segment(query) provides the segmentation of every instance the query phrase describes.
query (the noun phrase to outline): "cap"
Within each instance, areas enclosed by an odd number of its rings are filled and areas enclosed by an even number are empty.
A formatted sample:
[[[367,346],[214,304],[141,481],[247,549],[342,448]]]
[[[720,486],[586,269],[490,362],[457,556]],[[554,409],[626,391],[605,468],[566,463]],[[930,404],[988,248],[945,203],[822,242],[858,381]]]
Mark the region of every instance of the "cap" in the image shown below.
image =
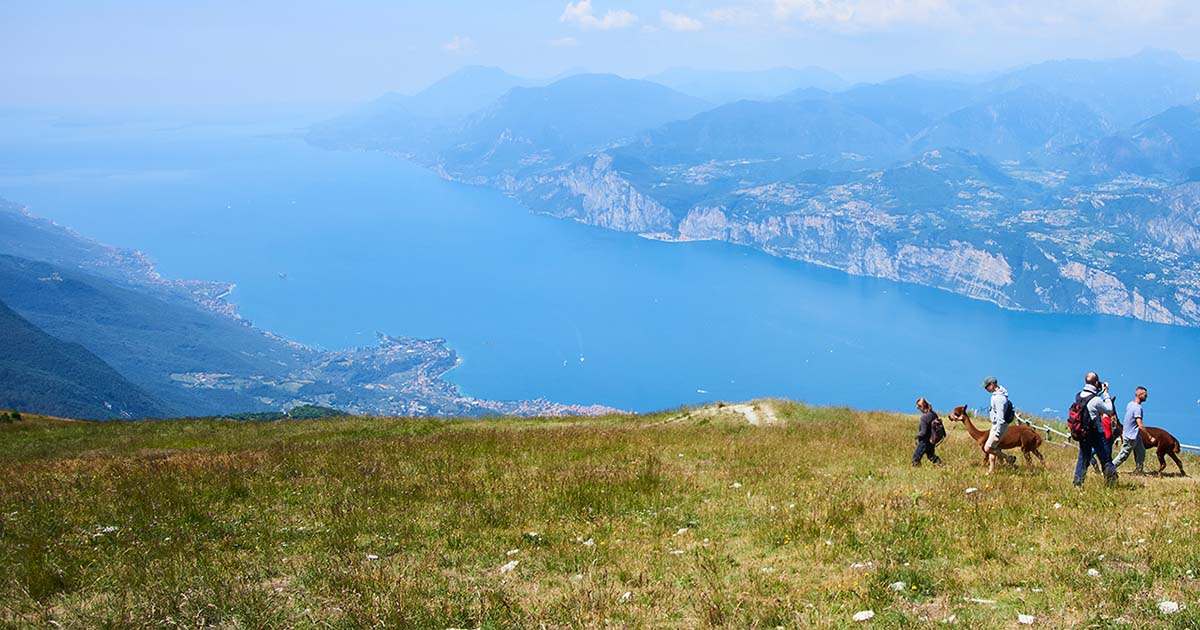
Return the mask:
[[[982,387],[986,388],[989,386],[998,384],[997,378],[993,376],[988,376],[990,377],[985,378],[983,382]]]

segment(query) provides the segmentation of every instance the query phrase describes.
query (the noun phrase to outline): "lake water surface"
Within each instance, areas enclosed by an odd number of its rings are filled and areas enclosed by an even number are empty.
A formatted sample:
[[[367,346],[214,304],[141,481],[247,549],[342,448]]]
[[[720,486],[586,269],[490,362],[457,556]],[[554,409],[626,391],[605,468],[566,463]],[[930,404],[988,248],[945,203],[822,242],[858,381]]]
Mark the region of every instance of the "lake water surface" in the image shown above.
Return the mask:
[[[720,243],[661,243],[532,214],[495,191],[445,182],[424,169],[382,155],[316,150],[289,133],[296,124],[178,125],[161,123],[75,124],[11,115],[0,119],[0,195],[101,241],[146,251],[168,276],[233,281],[238,287],[231,298],[255,324],[305,343],[328,348],[370,344],[376,331],[399,336],[444,337],[465,361],[450,377],[472,396],[508,399],[542,397],[564,402],[601,403],[638,411],[710,400],[781,396],[818,403],[909,410],[916,396],[926,395],[943,411],[956,404],[986,405],[981,378],[995,373],[1022,409],[1062,414],[1087,369],[1097,369],[1112,382],[1123,403],[1138,383],[1150,387],[1147,421],[1171,428],[1188,441],[1200,441],[1199,331],[1112,318],[1018,313],[928,288],[854,277]]]

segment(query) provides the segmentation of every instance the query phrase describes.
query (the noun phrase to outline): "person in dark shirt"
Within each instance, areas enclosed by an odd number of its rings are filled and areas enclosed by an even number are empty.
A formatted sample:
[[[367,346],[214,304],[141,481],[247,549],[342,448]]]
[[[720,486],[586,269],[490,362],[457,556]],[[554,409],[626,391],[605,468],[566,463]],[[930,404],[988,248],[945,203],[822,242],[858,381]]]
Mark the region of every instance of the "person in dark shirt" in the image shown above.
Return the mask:
[[[940,466],[942,462],[935,452],[936,444],[944,434],[944,429],[939,436],[934,427],[940,423],[938,416],[928,401],[924,397],[916,399],[916,408],[922,413],[916,437],[916,447],[912,457],[912,466],[921,466],[922,459],[927,457],[931,463]]]

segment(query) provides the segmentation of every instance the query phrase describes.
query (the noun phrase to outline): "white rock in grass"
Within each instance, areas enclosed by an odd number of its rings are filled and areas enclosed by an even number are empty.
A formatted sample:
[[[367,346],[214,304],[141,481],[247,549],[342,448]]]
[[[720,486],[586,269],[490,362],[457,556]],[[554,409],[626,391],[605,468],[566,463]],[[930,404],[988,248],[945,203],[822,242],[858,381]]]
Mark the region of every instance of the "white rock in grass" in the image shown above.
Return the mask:
[[[632,591],[625,591],[619,598],[619,603],[626,603],[632,600]]]
[[[379,556],[375,554],[366,554],[366,559],[370,561],[374,561],[379,560]]]
[[[889,587],[892,591],[900,592],[904,591],[907,587],[906,583],[902,581],[897,581],[890,584]]]
[[[519,561],[513,560],[506,563],[499,568],[499,573],[504,574],[512,571],[519,565]]]
[[[1089,568],[1087,571],[1087,576],[1095,578],[1101,575],[1100,571],[1094,568]]]
[[[852,616],[853,621],[858,622],[865,622],[871,620],[875,615],[874,610],[863,610],[856,613]]]
[[[742,487],[742,484],[739,482],[733,482],[730,486],[730,488],[734,489],[738,489]]]
[[[689,530],[686,526],[682,528],[678,529],[676,533],[675,532],[675,536],[678,536],[686,534]]]
[[[1159,602],[1157,606],[1160,613],[1167,615],[1176,614],[1183,608],[1180,604],[1174,601],[1168,600],[1164,600]]]
[[[92,534],[92,538],[100,537],[117,532],[120,529],[116,526],[105,526],[99,528]]]
[[[972,495],[976,494],[979,490],[978,488],[974,487],[970,487],[965,490],[965,494],[969,496]]]
[[[1018,623],[1024,625],[1031,625],[1035,622],[1035,618],[1033,615],[1023,614],[1018,614]]]

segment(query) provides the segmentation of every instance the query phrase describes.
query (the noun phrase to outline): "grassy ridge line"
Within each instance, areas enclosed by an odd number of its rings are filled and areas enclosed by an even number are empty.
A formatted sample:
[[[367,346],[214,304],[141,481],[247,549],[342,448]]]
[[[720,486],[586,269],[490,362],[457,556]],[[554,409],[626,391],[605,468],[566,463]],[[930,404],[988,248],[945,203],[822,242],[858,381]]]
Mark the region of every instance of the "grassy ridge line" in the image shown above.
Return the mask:
[[[33,421],[0,426],[0,460],[7,472],[0,496],[0,624],[124,625],[522,627],[533,625],[845,626],[857,610],[873,609],[877,627],[938,627],[951,616],[969,627],[1011,627],[1022,612],[1047,625],[1195,626],[1200,555],[1199,504],[1188,480],[1130,479],[1107,491],[1093,480],[1082,494],[1069,487],[1074,450],[1047,448],[1049,470],[983,475],[977,449],[959,425],[951,425],[943,469],[908,467],[915,421],[911,416],[814,408],[774,400],[779,426],[749,427],[740,415],[705,409],[583,420],[416,421],[356,418],[268,423],[205,422],[88,424]],[[1189,605],[1178,615],[1162,616],[1155,606],[1164,597]],[[977,486],[978,504],[963,492]]]

